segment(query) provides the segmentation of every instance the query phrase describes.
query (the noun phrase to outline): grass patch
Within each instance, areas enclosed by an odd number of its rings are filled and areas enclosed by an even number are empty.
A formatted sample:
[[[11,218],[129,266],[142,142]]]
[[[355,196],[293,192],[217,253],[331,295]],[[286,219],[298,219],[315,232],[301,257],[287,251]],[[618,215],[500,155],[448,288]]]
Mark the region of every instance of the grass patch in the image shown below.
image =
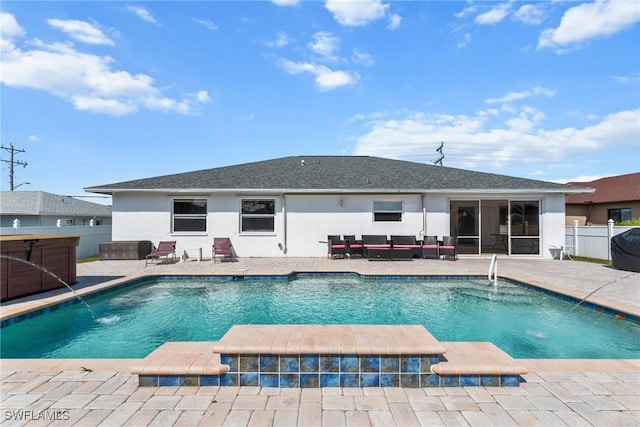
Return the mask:
[[[577,256],[572,256],[573,260],[578,261],[594,263],[607,265],[611,265],[612,264],[611,260],[606,260],[602,259],[592,258]]]
[[[92,257],[88,257],[80,259],[79,259],[75,262],[79,263],[83,263],[97,261],[99,260],[99,256],[94,256]]]
[[[636,218],[629,220],[618,223],[617,223],[614,225],[621,226],[640,226],[640,218]]]

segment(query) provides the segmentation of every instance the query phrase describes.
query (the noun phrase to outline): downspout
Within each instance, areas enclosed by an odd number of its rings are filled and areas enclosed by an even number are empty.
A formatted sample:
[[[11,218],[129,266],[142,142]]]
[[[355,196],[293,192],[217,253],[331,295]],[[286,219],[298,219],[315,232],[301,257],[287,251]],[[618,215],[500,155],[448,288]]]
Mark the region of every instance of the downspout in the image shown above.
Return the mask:
[[[588,210],[585,221],[585,225],[589,225],[590,221],[591,223],[590,219],[592,212],[593,205],[593,201],[588,201],[584,203],[587,203],[588,205]]]
[[[286,198],[286,194],[283,194],[283,204],[282,208],[283,214],[283,243],[280,244],[281,248],[280,248],[286,256],[287,252],[287,219]]]
[[[423,224],[423,228],[421,232],[423,239],[425,235],[426,237],[427,226],[426,209],[425,200],[426,196],[424,193],[421,196],[422,200],[422,204]]]

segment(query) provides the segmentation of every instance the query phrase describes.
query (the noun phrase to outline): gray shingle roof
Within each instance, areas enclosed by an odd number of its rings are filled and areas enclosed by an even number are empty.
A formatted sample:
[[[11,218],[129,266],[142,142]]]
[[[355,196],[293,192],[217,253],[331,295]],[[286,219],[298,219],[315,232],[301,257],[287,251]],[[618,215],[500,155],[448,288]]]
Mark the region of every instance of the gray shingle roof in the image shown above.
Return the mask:
[[[446,167],[413,162],[365,156],[294,156],[183,173],[89,187],[85,191],[110,194],[121,191],[154,190],[269,190],[293,192],[347,191],[352,192],[395,191],[482,190],[531,190],[573,193],[581,190],[568,185]]]
[[[75,199],[69,196],[65,196],[39,191],[2,191],[0,194],[0,213],[3,215],[54,215],[77,216],[92,216],[109,217],[113,214],[111,207]]]

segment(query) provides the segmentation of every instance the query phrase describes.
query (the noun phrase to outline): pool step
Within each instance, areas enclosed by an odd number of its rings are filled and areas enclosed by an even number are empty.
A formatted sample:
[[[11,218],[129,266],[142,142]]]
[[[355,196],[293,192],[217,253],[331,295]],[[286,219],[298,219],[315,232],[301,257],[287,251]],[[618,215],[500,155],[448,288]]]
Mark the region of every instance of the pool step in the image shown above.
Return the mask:
[[[193,386],[218,385],[219,377],[228,372],[228,366],[220,364],[220,355],[212,352],[213,342],[166,342],[161,346],[142,360],[140,364],[132,367],[130,372],[139,375],[139,386]]]
[[[426,387],[451,386],[518,386],[526,369],[492,343],[440,343],[421,325],[234,325],[219,342],[172,342],[164,344],[131,369],[132,373],[139,374],[139,386],[250,386],[273,387]]]
[[[421,325],[234,325],[213,347],[213,351],[222,354],[325,354],[392,355],[440,355],[446,351],[445,347]]]
[[[527,368],[520,364],[505,352],[490,342],[445,342],[446,353],[438,364],[432,366],[431,371],[441,376],[441,383],[462,386],[519,386],[520,376],[528,373]]]

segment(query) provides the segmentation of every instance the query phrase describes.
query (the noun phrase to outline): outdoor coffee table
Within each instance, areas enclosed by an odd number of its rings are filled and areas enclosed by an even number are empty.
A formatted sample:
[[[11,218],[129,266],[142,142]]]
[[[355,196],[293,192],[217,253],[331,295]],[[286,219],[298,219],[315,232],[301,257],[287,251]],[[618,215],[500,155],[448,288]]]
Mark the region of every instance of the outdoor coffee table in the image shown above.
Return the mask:
[[[390,260],[390,253],[391,249],[389,248],[368,248],[367,251],[367,256],[369,260],[369,261],[374,260]]]

